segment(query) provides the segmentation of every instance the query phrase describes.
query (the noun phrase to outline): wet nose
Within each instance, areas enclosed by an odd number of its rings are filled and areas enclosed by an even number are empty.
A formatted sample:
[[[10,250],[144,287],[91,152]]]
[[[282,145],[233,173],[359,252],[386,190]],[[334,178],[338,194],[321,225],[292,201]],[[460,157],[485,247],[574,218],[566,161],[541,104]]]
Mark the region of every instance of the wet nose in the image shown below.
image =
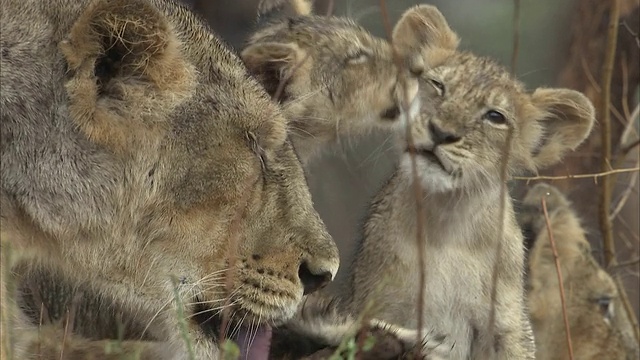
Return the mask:
[[[430,121],[429,127],[434,145],[438,145],[449,144],[454,143],[460,140],[460,137],[451,131],[442,128]]]
[[[330,271],[318,269],[311,269],[307,261],[304,261],[300,264],[298,272],[298,276],[303,286],[304,292],[303,290],[304,295],[312,293],[326,286],[333,279],[333,275]]]

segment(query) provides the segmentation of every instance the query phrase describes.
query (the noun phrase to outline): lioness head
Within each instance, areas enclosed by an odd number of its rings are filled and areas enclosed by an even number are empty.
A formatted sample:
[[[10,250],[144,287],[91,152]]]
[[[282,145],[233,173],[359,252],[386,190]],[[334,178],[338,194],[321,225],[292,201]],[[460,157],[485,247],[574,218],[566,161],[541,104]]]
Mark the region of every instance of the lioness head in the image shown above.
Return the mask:
[[[302,0],[279,1],[281,6],[290,5],[288,10],[280,7],[262,9],[267,14],[260,14],[262,25],[248,41],[241,53],[242,58],[252,74],[256,75],[269,93],[276,96],[283,105],[285,115],[292,120],[290,126],[293,134],[312,141],[319,139],[333,140],[341,136],[355,136],[376,128],[393,128],[402,123],[401,108],[405,105],[409,106],[417,91],[417,82],[399,82],[399,70],[395,63],[392,48],[386,40],[375,37],[350,19],[334,16],[311,15],[311,8]],[[265,0],[262,5],[275,1]],[[290,16],[277,16],[282,12]]]
[[[293,315],[304,294],[310,293],[333,279],[339,266],[337,248],[314,210],[301,165],[287,137],[287,121],[257,81],[251,79],[239,60],[187,10],[169,1],[127,0],[83,2],[60,0],[51,8],[57,13],[47,18],[60,33],[54,39],[29,38],[38,32],[22,32],[17,25],[2,31],[9,43],[23,43],[39,51],[40,43],[46,43],[40,59],[16,48],[3,49],[3,132],[13,134],[9,144],[3,144],[2,223],[16,230],[12,241],[54,249],[47,257],[71,274],[90,279],[119,300],[132,303],[131,309],[163,310],[173,297],[174,286],[185,297],[186,311],[192,315],[197,312],[211,318],[229,300],[233,323],[281,323]],[[21,233],[19,224],[32,223],[32,234]],[[163,319],[173,319],[176,313],[168,313]]]
[[[468,52],[457,51],[457,37],[446,25],[446,20],[435,7],[422,5],[408,10],[399,21],[394,32],[394,45],[402,49],[412,49],[406,55],[413,73],[419,73],[421,106],[420,114],[413,123],[412,131],[419,171],[430,175],[423,177],[424,186],[434,191],[461,189],[471,190],[486,187],[487,183],[499,184],[502,157],[506,149],[509,153],[508,175],[517,171],[537,169],[555,163],[565,152],[578,146],[588,135],[594,122],[594,109],[590,101],[582,94],[573,90],[540,88],[530,93],[503,68],[490,59],[476,56]],[[401,169],[410,170],[409,144],[403,140],[401,145],[408,154],[403,157]],[[507,150],[506,145],[511,130],[512,140]]]
[[[565,301],[575,359],[637,359],[638,349],[631,326],[628,322],[613,279],[594,259],[579,218],[568,199],[556,187],[542,183],[531,188],[524,198],[522,210],[518,215],[519,225],[528,230],[531,245],[528,266],[529,278],[528,301],[536,342],[536,358],[545,359],[566,359],[568,354],[557,270],[555,266],[555,259],[548,234],[550,230],[553,235],[558,256],[565,294]],[[541,200],[545,199],[549,220],[548,226],[543,211]]]

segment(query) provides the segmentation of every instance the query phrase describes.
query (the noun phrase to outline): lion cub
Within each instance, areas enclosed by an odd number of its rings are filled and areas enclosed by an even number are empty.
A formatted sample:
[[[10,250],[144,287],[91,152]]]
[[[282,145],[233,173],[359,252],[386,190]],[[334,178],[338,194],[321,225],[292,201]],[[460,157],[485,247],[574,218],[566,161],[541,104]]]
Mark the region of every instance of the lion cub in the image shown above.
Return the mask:
[[[369,32],[349,19],[335,16],[319,16],[311,14],[311,4],[305,0],[264,0],[259,6],[259,28],[250,38],[241,53],[241,57],[248,68],[261,82],[269,93],[281,103],[286,117],[290,120],[291,139],[302,162],[307,163],[329,146],[338,144],[341,138],[353,138],[375,129],[403,128],[401,106],[410,104],[417,94],[417,82],[409,77],[404,77],[404,81],[398,81],[399,71],[395,64],[391,46],[386,40],[372,36]]]
[[[633,332],[625,316],[615,283],[609,274],[602,269],[591,254],[591,247],[587,240],[579,218],[568,199],[556,188],[548,184],[540,183],[530,189],[524,198],[522,210],[518,214],[518,220],[526,234],[529,234],[531,247],[528,264],[529,276],[528,303],[536,344],[536,359],[560,360],[568,358],[568,352],[555,261],[550,243],[546,221],[542,210],[541,199],[545,197],[550,226],[556,245],[566,297],[566,307],[575,359],[636,359],[640,356]]]
[[[500,234],[501,164],[509,132],[513,134],[507,166],[509,175],[526,170],[534,171],[559,161],[565,152],[578,146],[589,134],[594,122],[594,108],[585,96],[573,90],[540,88],[530,93],[495,62],[466,52],[457,52],[457,37],[446,25],[443,15],[433,6],[417,6],[406,11],[395,28],[394,40],[402,49],[413,43],[421,43],[422,47],[412,47],[421,53],[426,70],[420,75],[420,112],[410,129],[416,149],[411,149],[405,138],[400,136],[396,143],[401,152],[399,165],[396,172],[373,200],[363,234],[353,274],[352,309],[358,312],[373,304],[371,316],[406,327],[416,327],[419,286],[419,255],[425,259],[424,325],[427,332],[443,343],[430,355],[453,359],[531,359],[534,355],[534,345],[523,296],[523,238],[516,221],[511,201],[506,197],[504,204],[504,233]],[[411,162],[414,152],[425,214],[418,220]],[[424,253],[420,255],[416,244],[417,220],[423,224]],[[490,321],[494,267],[496,278],[495,319],[491,328]]]

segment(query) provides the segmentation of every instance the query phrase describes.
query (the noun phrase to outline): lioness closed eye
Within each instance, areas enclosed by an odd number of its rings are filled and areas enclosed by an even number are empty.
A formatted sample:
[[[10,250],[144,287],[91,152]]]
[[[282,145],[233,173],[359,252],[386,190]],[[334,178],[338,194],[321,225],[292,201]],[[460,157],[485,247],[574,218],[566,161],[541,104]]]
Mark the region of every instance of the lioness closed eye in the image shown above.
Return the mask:
[[[120,344],[126,354],[142,350],[144,359],[184,359],[192,350],[196,359],[217,359],[219,352],[215,339],[202,333],[196,312],[213,321],[219,321],[218,310],[230,299],[231,328],[244,337],[250,328],[268,336],[268,326],[281,323],[293,316],[304,294],[312,292],[332,280],[338,268],[338,251],[313,207],[302,169],[286,134],[287,122],[260,84],[251,78],[239,60],[188,10],[170,0],[2,0],[1,65],[1,220],[3,257],[12,249],[30,257],[26,261],[53,269],[74,283],[87,283],[103,296],[147,321],[147,336],[159,343],[129,341]],[[10,284],[7,259],[2,260],[2,358],[26,359],[41,354],[56,358],[117,358],[106,342],[95,342],[64,334],[63,328],[53,327],[37,330],[22,323],[13,298],[6,294]],[[180,303],[188,321],[183,324],[178,316]],[[228,252],[235,253],[235,262],[226,261]],[[226,288],[226,275],[231,276],[230,288]],[[176,291],[183,302],[175,302]]]
[[[372,302],[372,316],[404,326],[416,327],[419,277],[419,255],[425,260],[424,305],[424,326],[437,344],[431,354],[432,358],[463,359],[532,359],[534,355],[533,338],[523,296],[523,240],[508,195],[504,204],[504,224],[500,227],[501,165],[504,149],[509,145],[508,176],[524,170],[534,170],[556,163],[566,151],[576,148],[588,136],[594,121],[594,108],[585,96],[573,90],[541,88],[529,93],[506,71],[492,60],[457,50],[457,36],[446,26],[446,20],[435,7],[419,6],[405,12],[394,32],[394,45],[418,52],[425,69],[420,75],[420,113],[412,124],[413,149],[403,136],[396,143],[401,153],[398,169],[372,202],[353,276],[353,310],[362,311]],[[423,217],[417,220],[411,161],[414,152],[422,194]],[[416,243],[417,221],[423,224],[425,252],[421,255]],[[496,298],[492,302],[492,280],[495,270]],[[493,305],[495,312],[493,326],[489,323]],[[512,141],[507,144],[508,132],[512,132]]]

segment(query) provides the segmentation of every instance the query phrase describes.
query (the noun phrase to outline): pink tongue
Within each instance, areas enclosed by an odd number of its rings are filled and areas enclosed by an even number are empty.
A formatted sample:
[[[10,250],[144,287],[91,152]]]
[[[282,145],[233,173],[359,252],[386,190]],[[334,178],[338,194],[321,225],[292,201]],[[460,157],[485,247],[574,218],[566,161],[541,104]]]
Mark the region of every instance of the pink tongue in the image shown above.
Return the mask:
[[[272,329],[269,325],[265,325],[258,326],[257,330],[253,331],[249,328],[243,326],[241,327],[237,336],[234,340],[240,349],[240,360],[267,360],[268,358],[272,334]]]

